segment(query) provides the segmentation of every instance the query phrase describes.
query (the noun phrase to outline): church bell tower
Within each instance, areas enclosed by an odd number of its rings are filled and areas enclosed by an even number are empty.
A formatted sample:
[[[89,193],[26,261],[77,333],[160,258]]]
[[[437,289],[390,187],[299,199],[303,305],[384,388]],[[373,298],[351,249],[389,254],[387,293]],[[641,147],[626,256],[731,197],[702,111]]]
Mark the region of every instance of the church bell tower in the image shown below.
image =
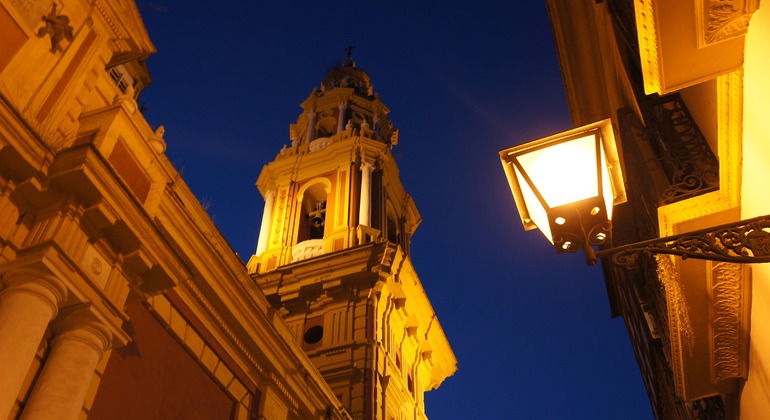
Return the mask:
[[[424,392],[435,388],[456,371],[456,359],[410,260],[409,253],[410,239],[421,220],[418,210],[399,179],[399,170],[390,149],[398,144],[398,133],[387,116],[389,111],[374,92],[369,77],[356,66],[349,54],[343,65],[330,71],[321,85],[301,104],[302,113],[290,129],[291,145],[284,145],[274,160],[264,167],[256,183],[266,202],[257,247],[248,264],[252,277],[293,333],[292,339],[310,358],[353,418],[370,419],[425,419]]]

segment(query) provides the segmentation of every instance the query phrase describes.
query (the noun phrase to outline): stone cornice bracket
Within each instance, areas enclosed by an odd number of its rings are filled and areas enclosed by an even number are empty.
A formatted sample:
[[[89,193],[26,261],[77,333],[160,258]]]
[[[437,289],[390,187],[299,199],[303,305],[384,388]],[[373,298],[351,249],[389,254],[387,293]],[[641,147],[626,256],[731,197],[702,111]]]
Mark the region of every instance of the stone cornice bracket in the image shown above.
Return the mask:
[[[728,39],[744,35],[747,31],[751,16],[759,8],[759,0],[700,0],[696,2],[697,40],[699,48],[713,44]]]

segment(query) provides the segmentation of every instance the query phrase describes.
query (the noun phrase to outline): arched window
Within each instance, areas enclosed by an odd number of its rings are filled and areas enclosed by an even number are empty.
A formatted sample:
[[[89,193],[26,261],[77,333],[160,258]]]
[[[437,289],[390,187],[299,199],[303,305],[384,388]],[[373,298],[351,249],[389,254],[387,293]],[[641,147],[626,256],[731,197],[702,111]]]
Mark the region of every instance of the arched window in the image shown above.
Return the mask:
[[[297,243],[313,239],[323,239],[325,230],[326,222],[327,186],[322,183],[314,183],[304,191],[302,198],[301,209],[299,217],[298,226]]]
[[[316,132],[315,138],[320,138],[331,137],[334,133],[337,124],[334,115],[334,111],[330,110],[325,110],[318,115],[318,120],[316,124]]]

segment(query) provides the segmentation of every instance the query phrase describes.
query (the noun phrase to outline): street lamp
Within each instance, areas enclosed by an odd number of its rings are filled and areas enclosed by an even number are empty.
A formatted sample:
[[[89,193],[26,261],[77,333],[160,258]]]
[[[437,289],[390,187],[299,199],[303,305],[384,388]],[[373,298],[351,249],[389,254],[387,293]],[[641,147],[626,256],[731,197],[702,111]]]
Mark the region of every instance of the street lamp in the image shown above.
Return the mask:
[[[707,229],[610,248],[612,228],[611,222],[613,206],[626,202],[626,196],[622,172],[610,119],[600,121],[500,151],[500,157],[525,230],[538,228],[553,245],[557,253],[583,251],[587,264],[594,265],[599,257],[610,256],[615,264],[632,265],[639,253],[661,253],[708,260],[745,263],[770,262],[770,231],[770,217],[766,216],[732,223]],[[604,247],[597,252],[593,246]]]

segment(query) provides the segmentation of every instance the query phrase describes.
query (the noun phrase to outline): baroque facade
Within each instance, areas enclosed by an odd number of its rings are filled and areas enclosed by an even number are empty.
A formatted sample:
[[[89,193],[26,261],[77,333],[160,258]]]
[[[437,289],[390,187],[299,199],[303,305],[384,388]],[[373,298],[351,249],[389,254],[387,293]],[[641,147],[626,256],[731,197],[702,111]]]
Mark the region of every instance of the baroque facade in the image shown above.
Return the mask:
[[[277,219],[263,223],[258,254],[247,267],[234,253],[165,154],[164,128],[151,128],[136,103],[140,93],[151,81],[145,61],[155,51],[134,2],[112,0],[43,2],[0,0],[0,418],[261,418],[268,419],[425,418],[422,393],[437,386],[456,370],[456,361],[408,258],[408,238],[421,219],[409,196],[403,192],[389,148],[397,141],[397,132],[387,123],[387,110],[370,91],[351,90],[330,82],[328,92],[311,95],[294,133],[294,142],[263,173],[258,184]],[[323,230],[305,222],[304,214],[317,210]],[[352,72],[356,83],[369,80],[359,70],[340,68],[338,72]],[[310,246],[294,248],[299,239],[311,239]],[[330,123],[333,109],[347,110]],[[266,231],[286,227],[279,235]],[[328,145],[317,142],[328,135]]]
[[[752,0],[719,1],[703,0],[672,2],[653,0],[626,0],[565,2],[547,0],[573,123],[578,126],[611,117],[623,163],[628,203],[618,207],[613,221],[615,245],[683,233],[767,214],[770,207],[763,186],[768,178],[770,152],[766,147],[770,127],[762,100],[770,93],[767,52],[770,48],[770,9]],[[621,268],[602,260],[607,290],[613,315],[624,318],[655,416],[661,419],[690,418],[765,418],[770,411],[769,317],[770,269],[762,265],[748,265],[646,255],[629,268]]]
[[[266,202],[257,250],[248,264],[254,278],[308,355],[342,402],[353,414],[368,418],[424,418],[424,392],[435,388],[455,370],[456,360],[410,260],[410,239],[421,220],[413,199],[403,188],[391,149],[398,143],[398,132],[387,118],[388,110],[373,91],[369,78],[349,57],[343,65],[329,72],[320,89],[314,91],[302,105],[303,112],[291,127],[291,147],[284,147],[274,161],[265,166],[257,182]]]

